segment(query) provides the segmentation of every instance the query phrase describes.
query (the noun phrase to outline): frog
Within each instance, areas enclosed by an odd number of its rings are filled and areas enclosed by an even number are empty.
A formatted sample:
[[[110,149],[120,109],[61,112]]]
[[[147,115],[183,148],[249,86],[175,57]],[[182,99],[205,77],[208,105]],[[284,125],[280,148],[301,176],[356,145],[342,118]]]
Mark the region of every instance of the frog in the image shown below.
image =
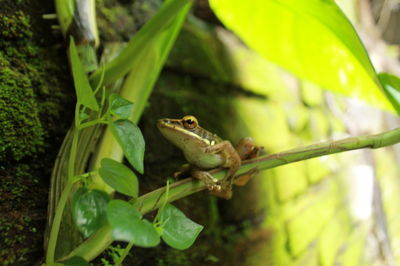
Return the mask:
[[[191,176],[204,182],[210,193],[222,198],[229,199],[232,197],[232,184],[245,185],[251,177],[258,173],[257,169],[253,169],[246,175],[242,175],[241,178],[235,179],[235,174],[240,167],[243,161],[257,156],[262,148],[254,145],[254,140],[250,137],[242,138],[236,148],[232,144],[229,140],[224,140],[215,134],[205,129],[200,126],[196,117],[192,115],[187,115],[177,119],[165,118],[157,120],[157,126],[163,136],[182,151],[189,165],[184,166],[182,170],[174,175],[178,176],[185,172],[191,175]],[[219,167],[228,169],[223,179],[219,181],[208,172],[211,170]]]

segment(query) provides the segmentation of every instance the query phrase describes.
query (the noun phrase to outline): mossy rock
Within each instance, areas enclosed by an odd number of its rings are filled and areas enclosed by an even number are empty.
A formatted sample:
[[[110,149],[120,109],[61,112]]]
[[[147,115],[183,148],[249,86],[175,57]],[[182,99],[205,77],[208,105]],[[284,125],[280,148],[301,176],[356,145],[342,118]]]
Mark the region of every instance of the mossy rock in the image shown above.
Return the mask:
[[[43,232],[46,221],[47,197],[50,173],[59,147],[72,118],[71,113],[65,111],[73,108],[74,94],[71,84],[64,48],[61,44],[63,40],[55,38],[50,29],[50,23],[41,19],[41,14],[50,13],[52,6],[52,1],[2,1],[2,9],[0,13],[0,181],[0,210],[2,214],[0,232],[0,265],[33,265],[34,261],[39,261],[43,255]]]

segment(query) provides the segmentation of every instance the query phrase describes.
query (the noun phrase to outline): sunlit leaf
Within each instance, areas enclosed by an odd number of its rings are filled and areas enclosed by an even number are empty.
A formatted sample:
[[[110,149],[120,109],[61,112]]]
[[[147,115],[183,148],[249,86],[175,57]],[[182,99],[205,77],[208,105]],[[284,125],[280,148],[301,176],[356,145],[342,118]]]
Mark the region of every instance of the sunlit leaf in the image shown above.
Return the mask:
[[[386,95],[389,100],[392,104],[397,113],[400,114],[400,78],[396,76],[392,75],[388,73],[380,73],[378,76],[383,88]]]
[[[104,158],[101,162],[101,166],[99,170],[99,174],[106,183],[117,191],[126,195],[137,198],[138,194],[138,181],[136,175],[126,166],[121,163],[114,160],[108,158]]]
[[[77,226],[81,233],[86,237],[88,237],[107,222],[106,215],[107,204],[110,199],[109,195],[103,191],[97,190],[92,190],[90,191],[85,188],[79,188],[74,194],[72,204],[72,214],[74,222]]]
[[[130,242],[138,246],[145,247],[152,247],[158,245],[160,241],[160,238],[157,232],[151,223],[146,220],[142,220],[140,212],[127,202],[120,200],[113,200],[108,204],[107,213],[108,220],[113,230],[112,235],[115,240],[120,240]]]
[[[133,106],[133,103],[124,98],[117,94],[111,94],[109,97],[109,106],[111,114],[115,115],[120,118],[123,119],[128,119],[131,114]]]
[[[300,77],[315,83],[324,88],[350,96],[359,97],[375,105],[393,110],[381,91],[376,74],[367,54],[354,28],[333,0],[252,0],[248,1],[234,0],[209,0],[211,7],[224,24],[233,31],[250,47],[263,56]]]
[[[139,128],[134,123],[129,120],[125,120],[121,119],[110,123],[111,132],[114,136],[122,148],[125,156],[130,163],[138,172],[143,173],[143,163],[145,147],[145,142],[142,134]]]
[[[74,83],[75,88],[77,96],[78,102],[79,103],[95,111],[99,111],[99,107],[90,84],[80,60],[77,51],[73,38],[71,37],[70,41],[69,52]]]
[[[163,228],[162,233],[162,239],[170,246],[181,250],[189,248],[194,242],[197,237],[202,230],[203,226],[196,223],[186,217],[185,214],[171,204],[167,204],[165,207],[160,210],[160,219],[162,223],[161,227]]]

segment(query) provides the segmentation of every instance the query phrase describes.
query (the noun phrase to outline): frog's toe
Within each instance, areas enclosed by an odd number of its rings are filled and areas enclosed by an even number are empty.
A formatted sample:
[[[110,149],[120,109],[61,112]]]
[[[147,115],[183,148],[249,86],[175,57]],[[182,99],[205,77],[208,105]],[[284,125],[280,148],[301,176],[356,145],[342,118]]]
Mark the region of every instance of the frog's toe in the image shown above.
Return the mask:
[[[215,185],[215,186],[214,190],[217,191],[221,191],[222,189],[220,185]]]
[[[221,186],[215,183],[209,183],[211,184],[207,184],[207,189],[210,191],[221,191]]]

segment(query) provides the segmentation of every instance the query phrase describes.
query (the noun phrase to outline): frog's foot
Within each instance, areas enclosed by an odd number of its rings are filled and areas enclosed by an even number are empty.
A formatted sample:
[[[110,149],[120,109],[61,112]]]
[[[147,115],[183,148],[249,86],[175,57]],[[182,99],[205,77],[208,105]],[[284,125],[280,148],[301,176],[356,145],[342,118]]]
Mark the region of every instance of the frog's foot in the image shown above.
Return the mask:
[[[193,168],[191,172],[191,175],[195,178],[200,180],[204,182],[210,194],[224,199],[230,199],[232,196],[232,183],[230,182],[225,181],[220,182],[215,178],[208,172]]]
[[[218,191],[210,191],[210,195],[211,194],[218,197],[226,199],[231,199],[233,193],[232,192],[232,183],[228,180],[223,180],[219,182],[220,188]]]
[[[195,178],[200,180],[204,182],[206,186],[209,191],[219,191],[221,190],[221,186],[218,184],[218,180],[212,176],[209,172],[205,171],[203,171],[194,168],[194,169],[191,170],[191,175]]]
[[[224,199],[231,199],[232,195],[232,189],[225,189],[225,191],[222,187],[219,191],[209,191],[210,194]]]
[[[247,183],[251,178],[259,173],[259,170],[257,168],[253,168],[247,172],[242,174],[235,179],[234,182],[235,185],[242,186],[246,185]]]

